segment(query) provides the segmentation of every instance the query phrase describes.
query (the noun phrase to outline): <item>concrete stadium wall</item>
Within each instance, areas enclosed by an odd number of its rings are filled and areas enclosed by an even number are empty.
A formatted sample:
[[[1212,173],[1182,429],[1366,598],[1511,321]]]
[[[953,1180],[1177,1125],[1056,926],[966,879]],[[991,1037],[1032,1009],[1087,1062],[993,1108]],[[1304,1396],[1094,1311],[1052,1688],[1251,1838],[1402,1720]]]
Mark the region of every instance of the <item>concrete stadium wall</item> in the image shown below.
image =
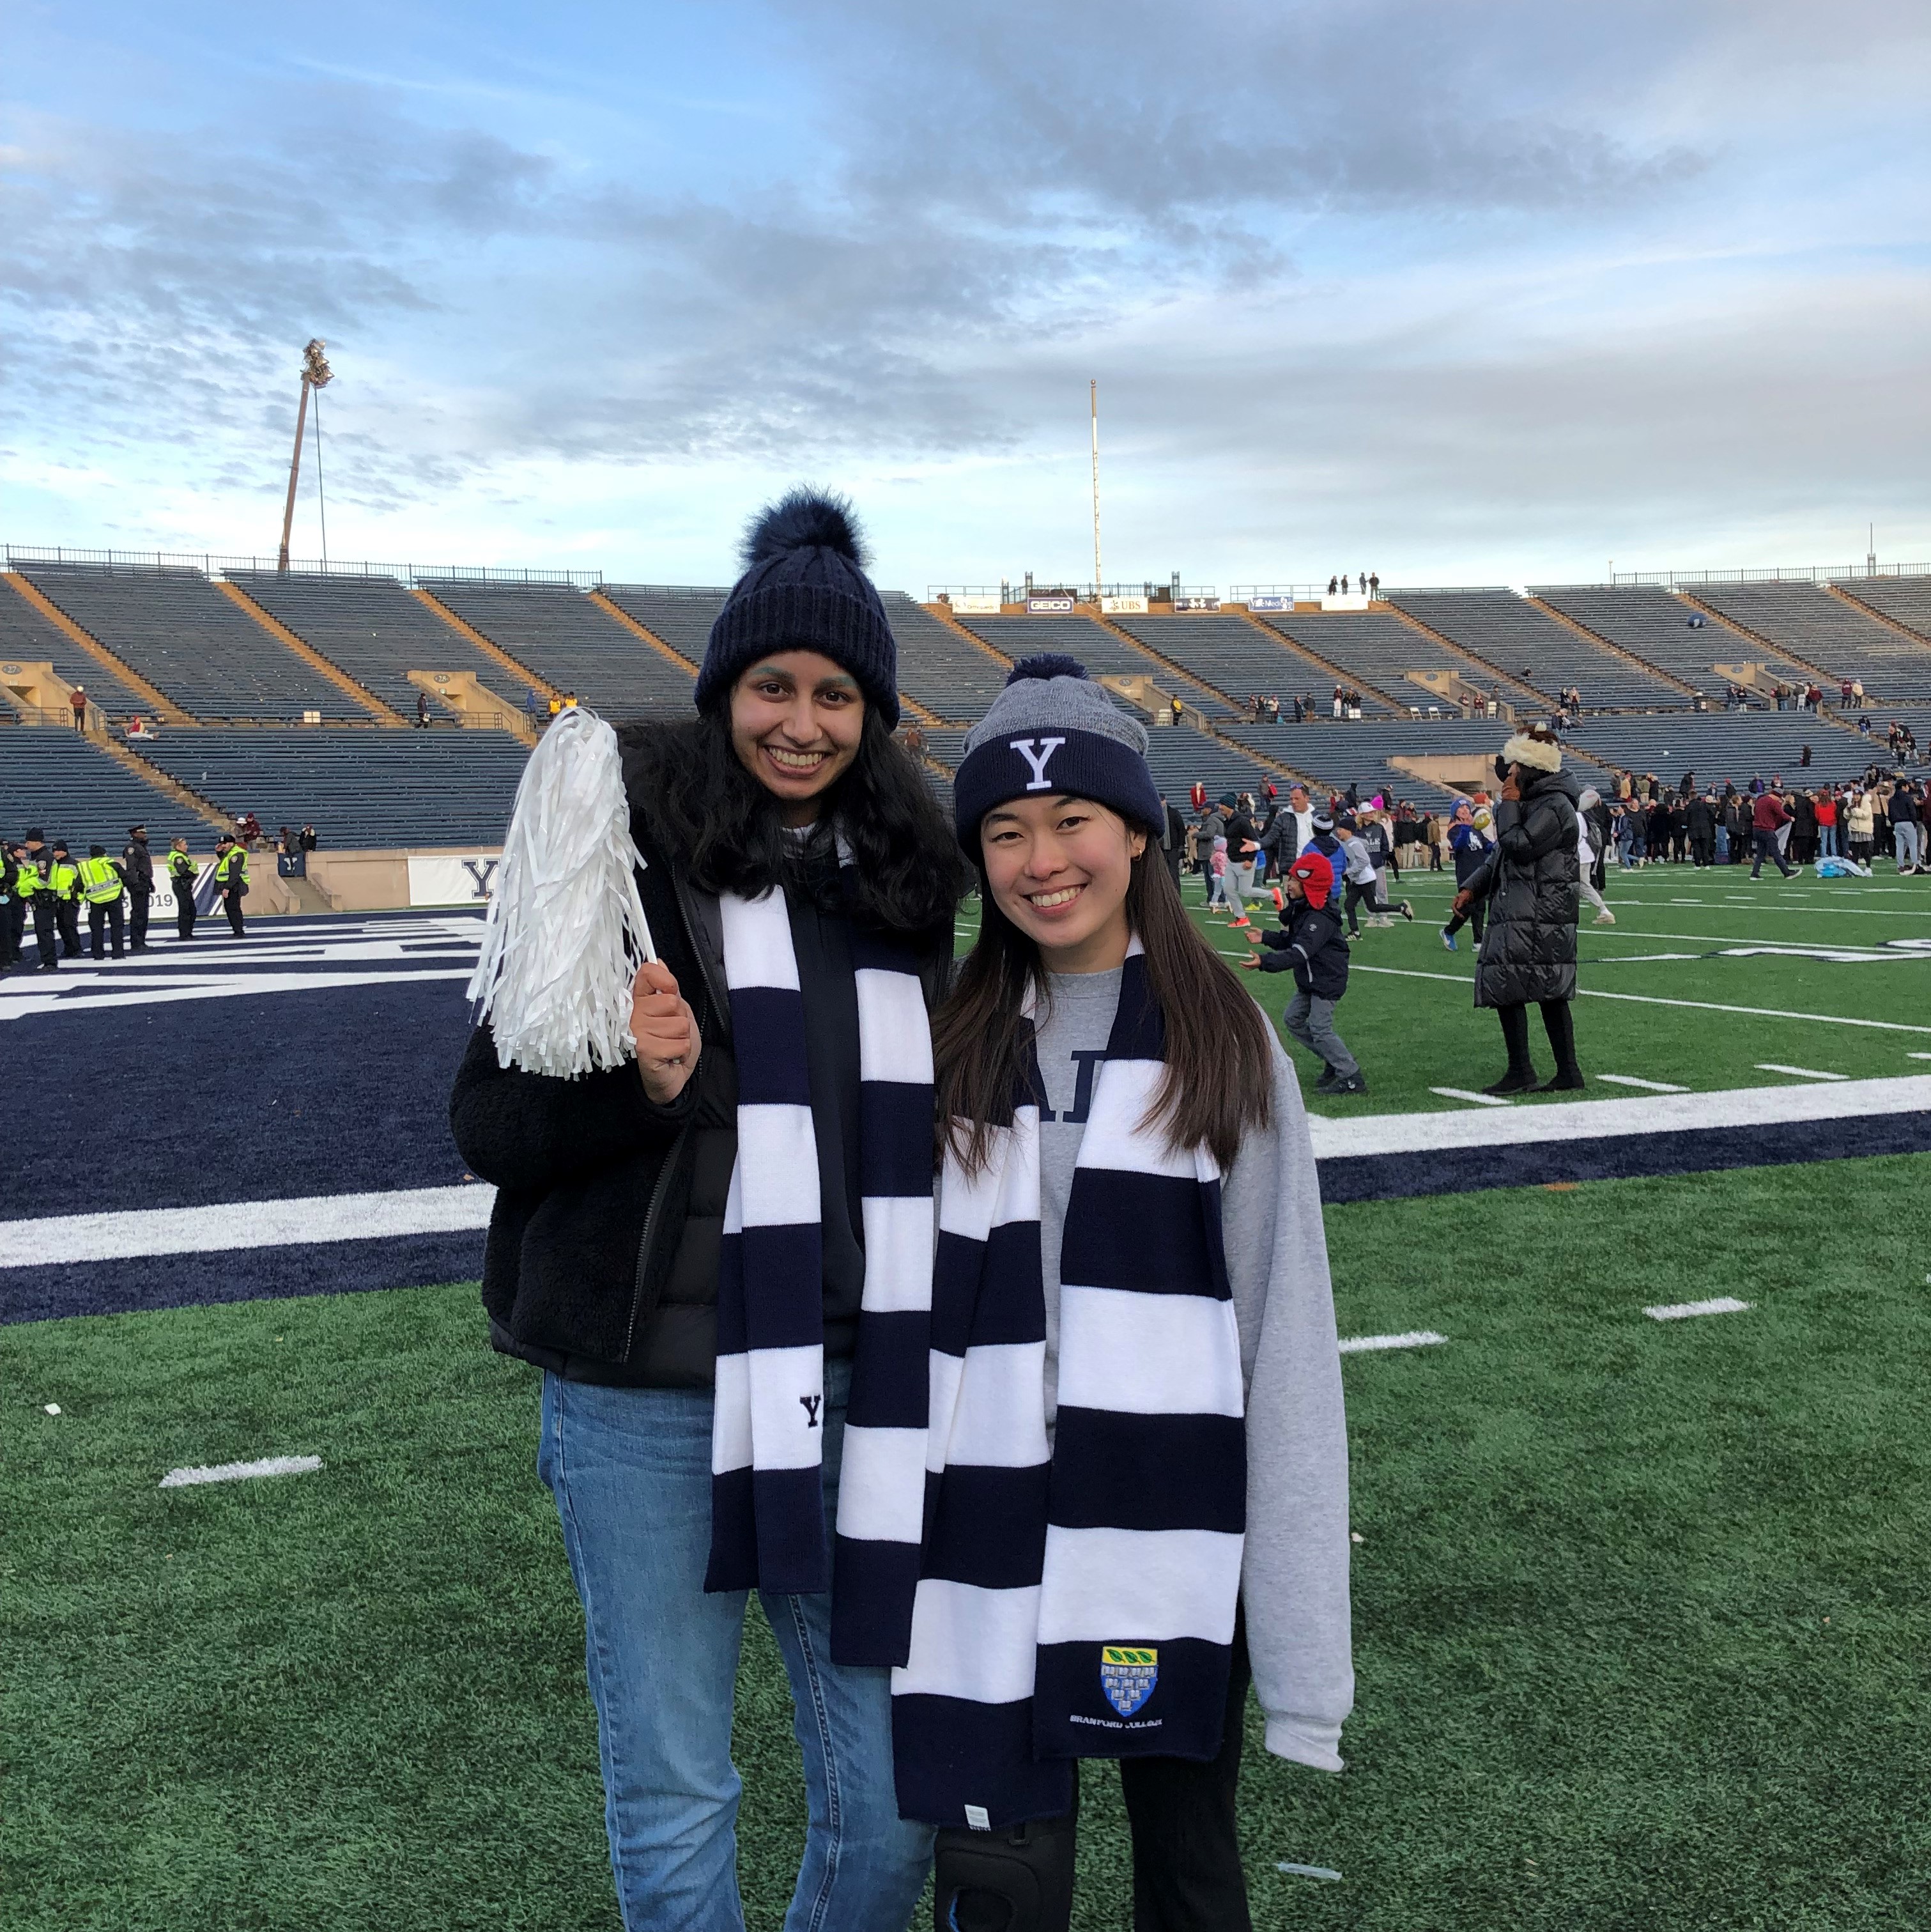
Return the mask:
[[[412,904],[479,907],[486,902],[478,897],[412,898],[409,861],[412,858],[492,862],[500,859],[501,848],[471,845],[451,848],[321,850],[309,854],[306,882],[325,904],[302,908],[309,911],[357,912],[409,908]],[[273,878],[273,854],[267,854],[268,872]],[[274,880],[283,887],[304,882]]]

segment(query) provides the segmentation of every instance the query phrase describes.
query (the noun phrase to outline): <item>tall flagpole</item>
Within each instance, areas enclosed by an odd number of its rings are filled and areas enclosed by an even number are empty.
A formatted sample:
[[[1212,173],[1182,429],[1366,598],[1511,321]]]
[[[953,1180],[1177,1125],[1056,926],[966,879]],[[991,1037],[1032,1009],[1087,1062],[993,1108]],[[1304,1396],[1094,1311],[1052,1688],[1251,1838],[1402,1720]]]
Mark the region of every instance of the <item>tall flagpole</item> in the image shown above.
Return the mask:
[[[295,441],[277,562],[278,571],[286,572],[289,566],[289,542],[297,491],[298,470],[310,388],[318,390],[332,378],[324,352],[325,344],[319,339],[313,339],[306,345]]]
[[[1090,404],[1091,418],[1091,448],[1095,598],[1102,596],[1102,560],[1099,498],[1096,391],[1096,379],[1090,381]]]

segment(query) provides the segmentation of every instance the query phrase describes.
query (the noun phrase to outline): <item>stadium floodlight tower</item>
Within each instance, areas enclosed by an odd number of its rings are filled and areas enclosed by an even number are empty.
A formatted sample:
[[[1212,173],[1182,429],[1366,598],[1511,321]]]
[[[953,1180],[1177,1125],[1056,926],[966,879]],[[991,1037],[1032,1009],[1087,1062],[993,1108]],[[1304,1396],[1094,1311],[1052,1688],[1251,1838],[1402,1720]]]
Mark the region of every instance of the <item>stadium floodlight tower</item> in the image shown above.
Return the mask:
[[[301,458],[310,390],[324,387],[332,378],[332,372],[325,357],[325,342],[317,338],[307,342],[304,351],[297,424],[277,562],[277,572],[286,574],[289,568],[289,544]]]

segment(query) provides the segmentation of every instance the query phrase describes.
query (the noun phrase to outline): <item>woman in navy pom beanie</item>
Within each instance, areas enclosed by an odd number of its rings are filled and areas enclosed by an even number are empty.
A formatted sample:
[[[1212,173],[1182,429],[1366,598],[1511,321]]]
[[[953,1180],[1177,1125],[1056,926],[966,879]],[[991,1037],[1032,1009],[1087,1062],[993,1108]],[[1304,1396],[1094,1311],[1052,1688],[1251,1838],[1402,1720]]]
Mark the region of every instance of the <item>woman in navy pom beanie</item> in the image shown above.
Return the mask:
[[[892,729],[898,716],[895,643],[848,504],[800,490],[761,514],[747,534],[744,572],[714,626],[697,688],[697,716],[619,730],[641,902],[658,957],[637,970],[631,1016],[637,1063],[561,1079],[502,1065],[487,1024],[472,1038],[451,1100],[454,1138],[472,1171],[497,1186],[481,1285],[493,1345],[542,1371],[541,1473],[552,1490],[585,1616],[590,1687],[598,1720],[612,1866],[626,1928],[738,1924],[734,1825],[740,1788],[730,1754],[733,1692],[748,1590],[760,1589],[798,1708],[809,1819],[791,1922],[829,1932],[877,1932],[907,1924],[929,1868],[930,1831],[900,1819],[892,1786],[888,1666],[900,1662],[865,1619],[890,1599],[838,1505],[865,1482],[846,1425],[862,1430],[874,1309],[931,1241],[913,1240],[918,1182],[930,1188],[931,1072],[925,1014],[949,984],[954,908],[970,880],[949,824]]]

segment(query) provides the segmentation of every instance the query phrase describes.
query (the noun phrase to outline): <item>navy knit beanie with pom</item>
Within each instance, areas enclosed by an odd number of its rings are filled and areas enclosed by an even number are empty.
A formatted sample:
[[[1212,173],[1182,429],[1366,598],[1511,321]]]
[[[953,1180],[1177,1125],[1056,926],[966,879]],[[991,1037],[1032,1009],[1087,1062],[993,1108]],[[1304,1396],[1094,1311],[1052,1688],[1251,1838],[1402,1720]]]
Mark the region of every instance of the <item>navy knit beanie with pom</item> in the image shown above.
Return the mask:
[[[742,554],[745,568],[712,627],[694,692],[700,712],[721,708],[738,676],[761,656],[798,649],[828,657],[850,674],[889,729],[898,721],[895,642],[877,590],[864,571],[869,558],[850,505],[841,497],[799,487],[758,514],[748,530]]]

